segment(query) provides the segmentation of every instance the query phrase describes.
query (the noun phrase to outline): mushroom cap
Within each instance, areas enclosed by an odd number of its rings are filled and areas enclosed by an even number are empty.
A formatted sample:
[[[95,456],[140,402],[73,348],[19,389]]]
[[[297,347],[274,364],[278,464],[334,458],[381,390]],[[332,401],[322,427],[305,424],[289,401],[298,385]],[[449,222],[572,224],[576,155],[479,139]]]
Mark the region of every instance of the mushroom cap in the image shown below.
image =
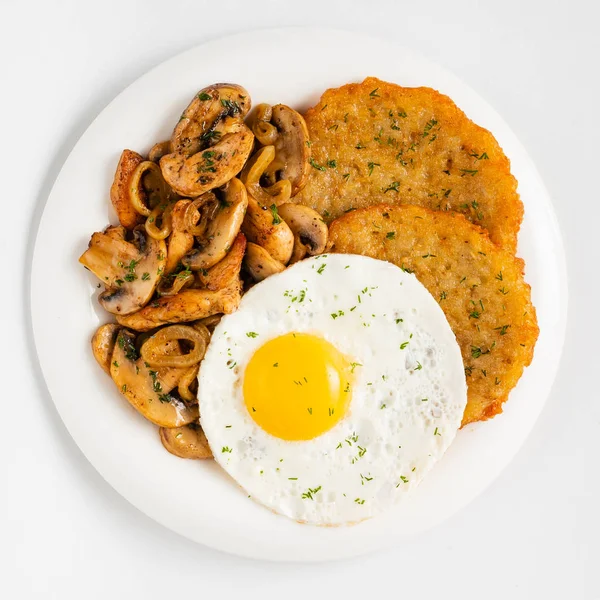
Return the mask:
[[[198,424],[191,423],[186,426],[168,429],[169,428],[160,428],[159,432],[161,441],[165,449],[172,454],[181,458],[190,459],[206,459],[214,457],[204,433]]]
[[[133,241],[126,241],[123,228],[110,227],[105,232],[93,234],[87,251],[78,260],[96,275],[108,288],[99,297],[100,304],[110,313],[125,315],[135,312],[144,306],[150,300],[158,283],[166,255],[166,246],[164,241],[151,238],[143,226],[136,226],[132,233]]]
[[[153,370],[139,357],[135,347],[135,334],[123,328],[119,332],[112,356],[110,371],[111,376],[120,391],[132,405],[146,418],[159,426],[171,428],[181,426],[197,420],[199,416],[198,406],[189,406],[176,397],[169,394],[179,379],[188,369],[168,367]],[[176,351],[175,345],[171,351]]]
[[[216,144],[190,155],[176,152],[165,155],[160,160],[161,171],[166,182],[179,194],[186,197],[194,197],[199,196],[212,189],[222,186],[236,176],[242,169],[252,150],[254,140],[254,136],[250,129],[240,121],[233,121],[227,123],[227,131]]]
[[[262,247],[252,242],[248,242],[244,262],[244,266],[253,279],[258,282],[263,280],[276,273],[279,273],[285,270],[285,265],[275,259]]]
[[[206,87],[198,92],[183,112],[173,132],[171,139],[171,152],[190,156],[209,146],[211,141],[214,141],[214,133],[220,122],[229,117],[238,117],[241,121],[251,108],[251,99],[247,91],[241,85],[225,83],[220,83]]]
[[[287,203],[278,207],[278,211],[280,216],[287,224],[298,240],[306,246],[307,252],[311,255],[315,255],[323,253],[327,245],[328,237],[328,228],[320,214],[311,208],[299,204]]]
[[[279,178],[290,181],[292,185],[292,196],[296,195],[304,186],[307,180],[309,169],[310,150],[308,129],[303,117],[298,112],[283,104],[273,105],[271,122],[278,129],[278,135],[274,143],[276,151],[276,162],[279,169]]]
[[[264,248],[272,258],[285,265],[291,259],[294,243],[294,235],[286,222],[279,217],[277,207],[273,205],[269,207],[263,206],[249,194],[248,196],[248,206],[242,227],[242,231],[249,241]]]
[[[92,338],[91,342],[93,354],[97,362],[106,373],[110,375],[110,367],[112,355],[118,332],[122,327],[116,323],[108,323],[99,327]]]

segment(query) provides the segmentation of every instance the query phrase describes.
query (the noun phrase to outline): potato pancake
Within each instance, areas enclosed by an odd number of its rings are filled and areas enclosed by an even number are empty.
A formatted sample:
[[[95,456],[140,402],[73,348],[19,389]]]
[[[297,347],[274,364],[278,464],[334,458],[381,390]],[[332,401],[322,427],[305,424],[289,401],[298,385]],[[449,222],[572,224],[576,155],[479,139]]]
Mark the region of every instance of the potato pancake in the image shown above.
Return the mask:
[[[501,412],[503,403],[520,378],[524,368],[530,364],[539,331],[534,307],[531,302],[530,287],[523,279],[524,262],[494,244],[485,230],[470,223],[462,216],[455,213],[434,211],[411,205],[397,206],[387,204],[353,211],[334,221],[330,227],[331,252],[365,255],[394,263],[405,271],[413,273],[438,301],[454,332],[462,352],[468,388],[468,401],[462,424],[487,419]]]
[[[487,229],[492,240],[513,253],[516,249],[518,232],[523,216],[523,207],[517,192],[517,181],[511,174],[509,161],[491,133],[475,124],[446,96],[430,88],[406,88],[368,77],[363,83],[346,85],[325,91],[318,104],[305,115],[311,141],[311,168],[307,186],[296,196],[295,201],[314,208],[329,222],[352,208],[362,208],[380,203],[413,204],[436,210],[449,210],[461,213],[471,222]]]

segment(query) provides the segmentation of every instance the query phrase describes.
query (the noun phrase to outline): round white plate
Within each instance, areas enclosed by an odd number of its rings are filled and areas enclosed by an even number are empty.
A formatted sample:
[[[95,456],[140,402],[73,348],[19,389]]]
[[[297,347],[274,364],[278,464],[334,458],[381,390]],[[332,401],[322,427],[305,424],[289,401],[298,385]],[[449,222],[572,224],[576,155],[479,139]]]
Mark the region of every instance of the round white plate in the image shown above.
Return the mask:
[[[70,433],[95,468],[120,494],[153,519],[189,538],[215,548],[251,557],[278,560],[324,560],[358,555],[399,541],[403,535],[418,533],[446,519],[483,491],[499,474],[521,446],[539,414],[552,385],[563,344],[566,310],[566,273],[561,238],[548,195],[527,153],[499,115],[470,88],[446,71],[400,46],[354,33],[313,29],[282,29],[241,34],[204,44],[161,64],[130,86],[95,119],[69,156],[48,199],[38,233],[32,269],[32,321],[39,359],[50,393]],[[254,102],[285,103],[302,110],[316,102],[323,90],[371,75],[407,86],[431,86],[450,96],[475,122],[491,130],[511,160],[525,206],[525,218],[520,236],[519,254],[525,259],[541,331],[532,365],[526,371],[500,417],[462,429],[445,457],[404,504],[385,516],[352,527],[326,528],[303,526],[276,515],[248,500],[245,494],[211,461],[185,461],[168,454],[161,446],[156,427],[143,419],[122,397],[91,356],[89,339],[98,325],[109,320],[95,302],[96,282],[77,262],[92,232],[100,230],[114,217],[109,209],[109,189],[120,152],[124,147],[146,153],[154,142],[167,139],[182,110],[197,90],[214,82],[237,82],[248,88]]]

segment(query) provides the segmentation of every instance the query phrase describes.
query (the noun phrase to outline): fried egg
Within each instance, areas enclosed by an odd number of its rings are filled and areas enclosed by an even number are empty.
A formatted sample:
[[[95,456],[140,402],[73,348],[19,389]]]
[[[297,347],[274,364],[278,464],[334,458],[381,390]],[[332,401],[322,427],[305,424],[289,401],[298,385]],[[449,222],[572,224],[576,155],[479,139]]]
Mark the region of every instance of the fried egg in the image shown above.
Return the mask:
[[[361,256],[332,254],[315,257],[300,262],[252,287],[244,296],[236,313],[224,316],[214,332],[200,371],[199,390],[201,424],[217,462],[253,499],[280,514],[300,522],[318,525],[338,525],[358,522],[389,509],[414,488],[448,448],[460,426],[466,402],[466,383],[459,346],[438,303],[414,276],[389,263]]]

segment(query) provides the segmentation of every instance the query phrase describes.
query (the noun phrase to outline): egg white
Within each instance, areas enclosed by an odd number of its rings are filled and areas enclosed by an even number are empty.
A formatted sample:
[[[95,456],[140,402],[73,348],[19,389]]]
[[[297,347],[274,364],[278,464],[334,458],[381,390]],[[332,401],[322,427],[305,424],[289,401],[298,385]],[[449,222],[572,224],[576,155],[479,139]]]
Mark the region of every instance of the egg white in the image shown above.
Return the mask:
[[[240,484],[253,499],[281,514],[301,522],[322,525],[335,525],[358,522],[388,509],[417,486],[423,477],[443,455],[459,428],[466,403],[466,384],[461,354],[454,335],[439,305],[415,277],[389,263],[361,256],[328,254],[304,260],[256,285],[243,297],[238,311],[223,318],[213,335],[200,371],[199,392],[201,423],[217,462]],[[268,340],[290,332],[318,334],[359,365],[355,368],[351,402],[346,416],[330,430],[311,440],[289,442],[270,435],[258,426],[247,411],[243,396],[244,369],[256,350]]]

